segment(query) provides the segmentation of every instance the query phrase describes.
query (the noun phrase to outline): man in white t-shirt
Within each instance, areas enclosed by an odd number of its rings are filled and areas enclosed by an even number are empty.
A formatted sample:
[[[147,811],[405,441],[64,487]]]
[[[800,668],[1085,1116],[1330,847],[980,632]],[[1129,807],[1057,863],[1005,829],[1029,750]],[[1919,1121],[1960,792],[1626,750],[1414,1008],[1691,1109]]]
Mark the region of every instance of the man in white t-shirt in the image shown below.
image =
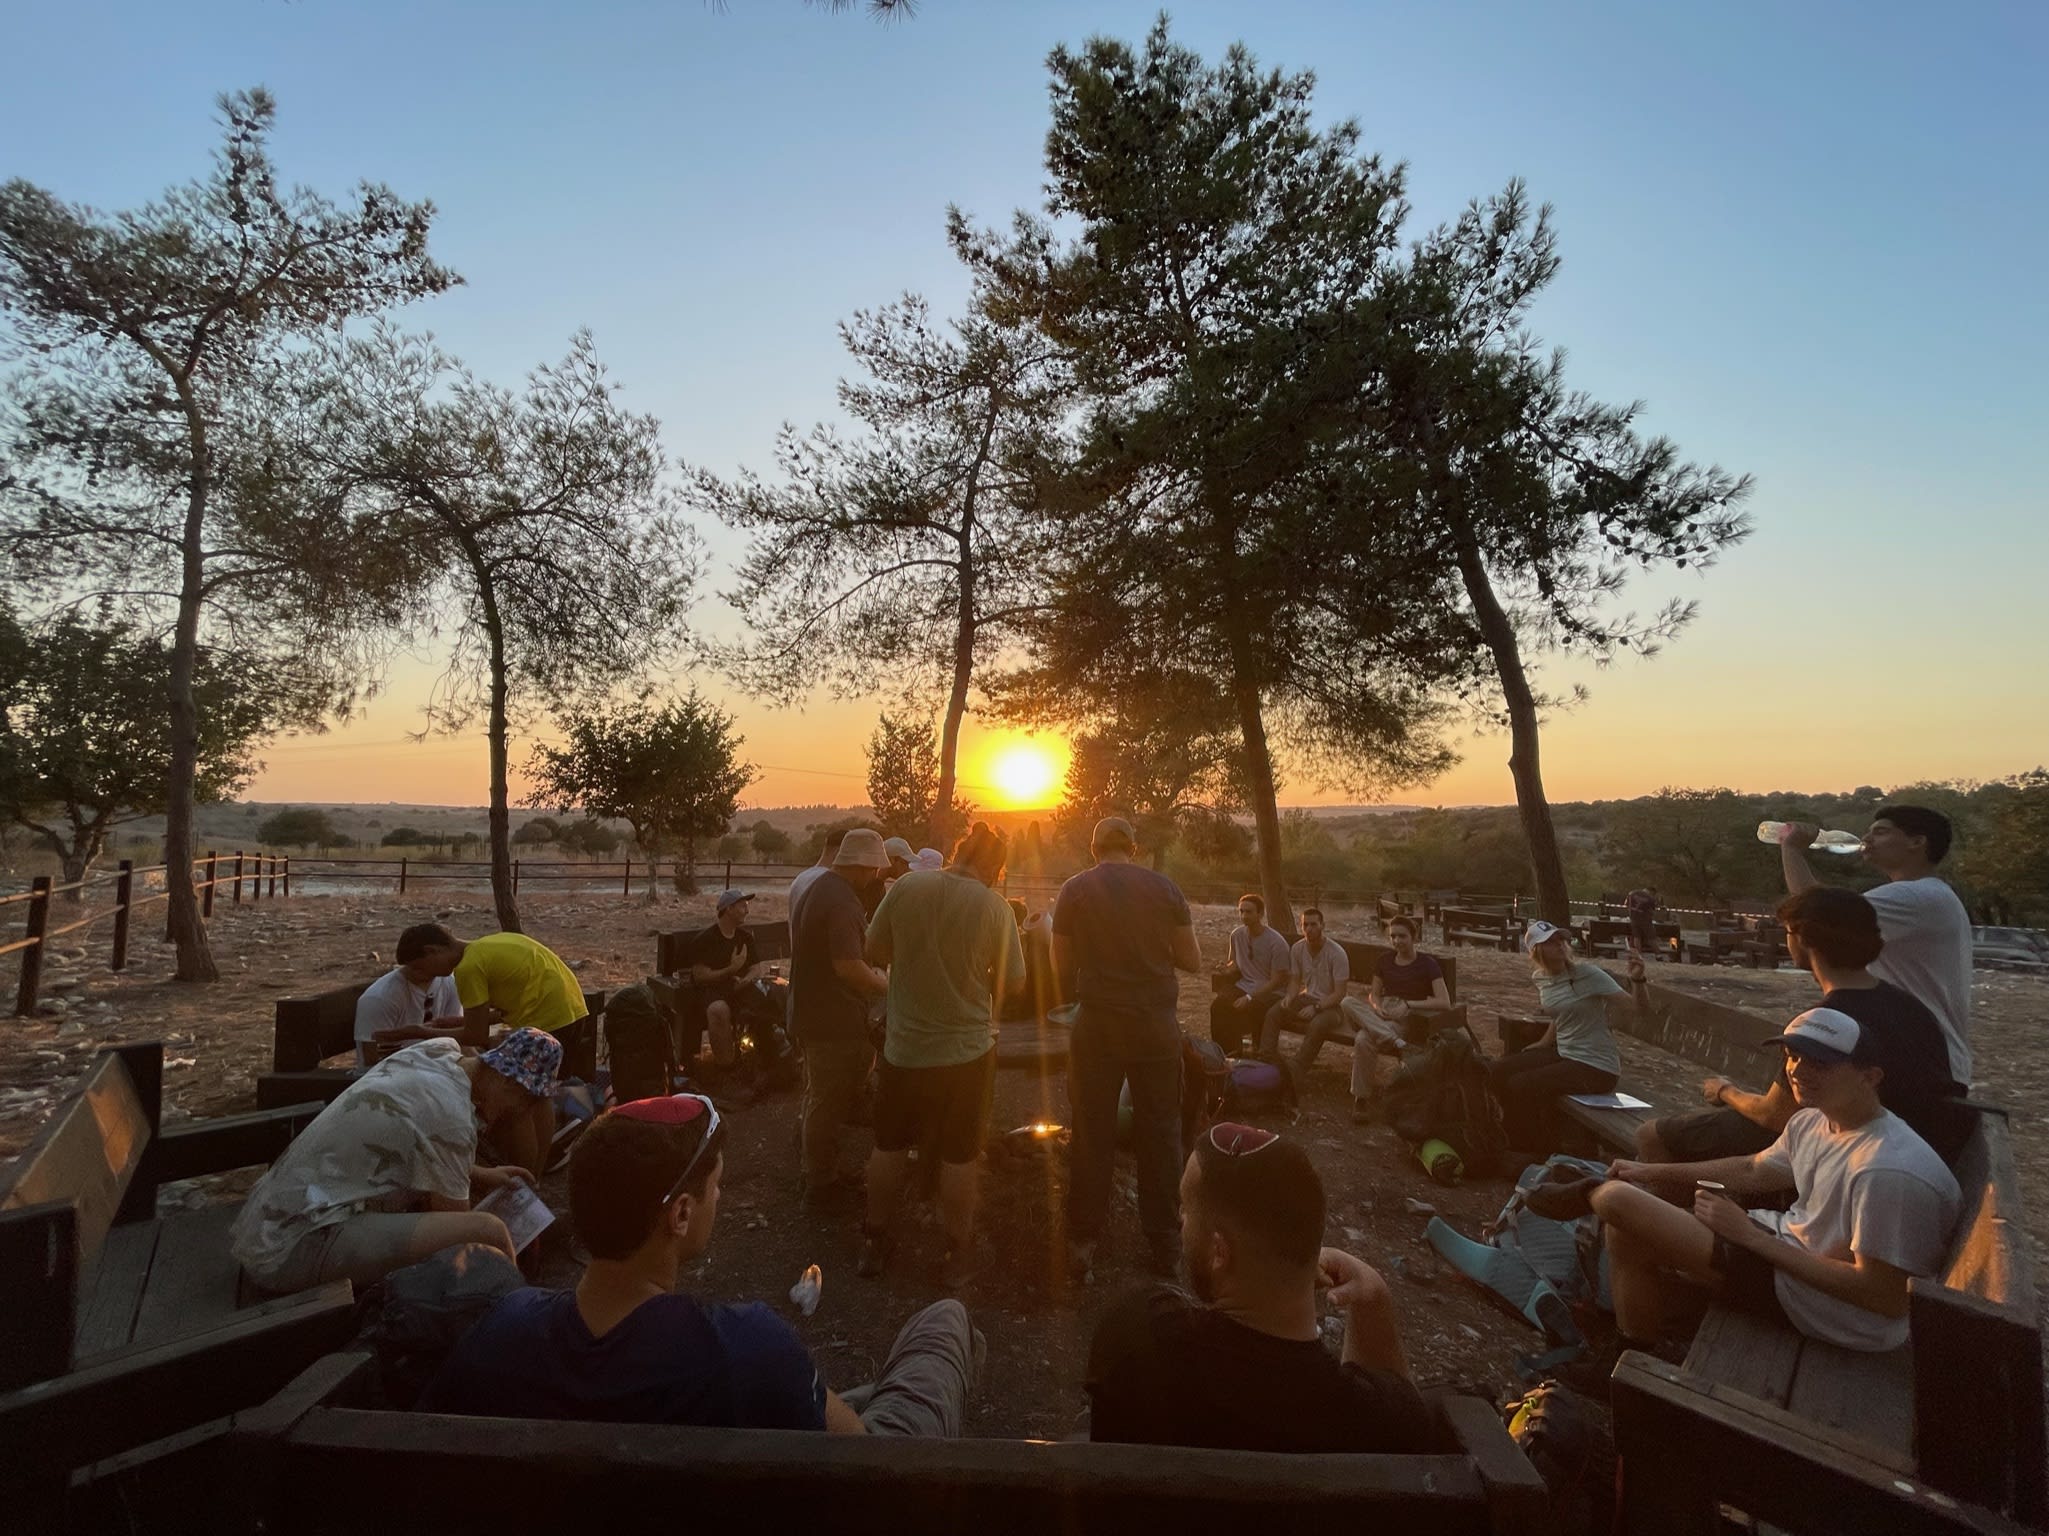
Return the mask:
[[[1268,1010],[1261,1033],[1260,1054],[1269,1061],[1282,1062],[1280,1034],[1284,1028],[1304,1034],[1304,1045],[1294,1066],[1298,1075],[1306,1074],[1323,1042],[1351,1032],[1340,1009],[1350,984],[1349,957],[1341,944],[1326,937],[1324,916],[1318,908],[1306,908],[1300,915],[1304,936],[1290,947],[1288,987],[1283,997]]]
[[[1885,949],[1869,972],[1915,997],[1935,1015],[1946,1037],[1952,1076],[1968,1088],[1973,1079],[1970,1042],[1972,943],[1969,915],[1951,887],[1933,873],[1952,845],[1952,825],[1946,816],[1925,807],[1900,804],[1879,807],[1865,837],[1864,860],[1886,877],[1886,882],[1864,893],[1878,914]],[[1790,822],[1781,837],[1781,853],[1788,893],[1793,895],[1821,883],[1804,852],[1819,833],[1812,825]]]
[[[1249,1042],[1256,1043],[1268,1009],[1285,995],[1289,980],[1290,945],[1285,937],[1267,924],[1264,898],[1248,893],[1237,903],[1241,924],[1230,933],[1228,964],[1217,975],[1220,990],[1211,1003],[1210,1038],[1230,1056],[1244,1054]]]
[[[445,930],[431,923],[410,927],[400,934],[395,955],[398,964],[364,991],[357,1001],[353,1031],[358,1067],[367,1067],[386,1053],[377,1046],[392,1048],[420,1039],[449,1038],[481,1047],[500,1018],[499,1010],[486,1005],[466,1011],[460,1001],[455,981],[434,964],[436,947],[446,938]]]
[[[1776,1041],[1786,1054],[1797,1109],[1774,1145],[1757,1155],[1686,1164],[1613,1163],[1610,1180],[1591,1190],[1586,1202],[1604,1223],[1616,1320],[1625,1340],[1656,1341],[1675,1322],[1680,1303],[1709,1291],[1722,1302],[1788,1323],[1808,1336],[1860,1351],[1889,1352],[1908,1340],[1908,1280],[1938,1273],[1963,1206],[1959,1184],[1938,1155],[1902,1120],[1883,1108],[1877,1092],[1883,1074],[1855,1018],[1822,1006],[1798,1015]],[[1745,1210],[1739,1199],[1791,1189],[1796,1195],[1790,1211]],[[1690,1209],[1671,1202],[1693,1190]],[[1542,1215],[1571,1215],[1546,1203]]]

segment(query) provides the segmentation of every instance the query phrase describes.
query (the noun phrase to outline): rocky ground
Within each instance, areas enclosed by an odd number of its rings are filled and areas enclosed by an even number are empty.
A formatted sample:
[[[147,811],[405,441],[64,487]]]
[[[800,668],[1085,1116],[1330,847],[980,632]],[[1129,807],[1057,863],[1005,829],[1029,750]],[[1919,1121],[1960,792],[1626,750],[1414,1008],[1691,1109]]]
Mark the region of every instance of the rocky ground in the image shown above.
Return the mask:
[[[104,970],[108,939],[101,926],[66,937],[46,968],[45,1011],[0,1025],[0,1155],[18,1151],[103,1043],[160,1039],[166,1044],[166,1115],[226,1115],[253,1107],[253,1076],[268,1067],[273,1000],[372,976],[388,964],[397,932],[409,923],[439,919],[463,936],[495,927],[484,896],[443,892],[438,899],[318,896],[226,908],[212,929],[224,979],[206,988],[171,983],[169,948],[141,938],[123,975]],[[1422,1238],[1426,1204],[1470,1234],[1501,1208],[1508,1182],[1483,1178],[1449,1189],[1432,1184],[1389,1131],[1350,1123],[1345,1048],[1328,1047],[1288,1131],[1309,1144],[1328,1183],[1331,1243],[1357,1251],[1390,1277],[1419,1379],[1459,1383],[1496,1398],[1517,1385],[1516,1358],[1541,1346],[1537,1333],[1440,1265]],[[811,1319],[794,1318],[834,1384],[853,1384],[875,1369],[904,1315],[939,1293],[929,1274],[941,1247],[928,1210],[916,1210],[892,1274],[876,1283],[854,1277],[855,1218],[807,1214],[796,1200],[796,1096],[787,1092],[729,1106],[734,1134],[717,1241],[689,1285],[713,1296],[783,1299],[807,1263],[825,1272],[824,1301]],[[990,1340],[990,1371],[970,1426],[976,1434],[1062,1437],[1076,1426],[1088,1338],[1107,1300],[1139,1277],[1130,1165],[1121,1166],[1106,1260],[1092,1289],[1076,1291],[1058,1264],[1064,1168],[1059,1159],[995,1157],[985,1178],[984,1270],[963,1294]],[[2049,980],[1985,972],[1974,994],[1978,1095],[2010,1106],[2036,1257],[2049,1250],[2049,1062],[2041,1027],[2049,1017]],[[652,965],[655,931],[709,921],[709,899],[659,904],[590,895],[527,898],[527,929],[562,954],[589,985],[622,985]],[[1656,966],[1655,980],[1778,1019],[1813,999],[1804,975]],[[1495,1011],[1530,1012],[1534,996],[1518,956],[1460,951],[1460,1000],[1471,1004],[1475,1033],[1493,1050]],[[996,1129],[1067,1115],[1059,1076],[1007,1070],[998,1078]],[[1678,1100],[1695,1092],[1700,1068],[1625,1037],[1625,1086]],[[1208,955],[1221,955],[1233,912],[1198,907],[1198,932]],[[1199,1031],[1206,1014],[1207,982],[1191,976],[1183,981],[1182,1019]],[[166,1193],[171,1200],[223,1199],[248,1181],[234,1178]],[[1370,935],[1366,914],[1332,909],[1329,926],[1337,935]],[[547,1278],[566,1280],[575,1270],[567,1240],[548,1249]],[[781,896],[765,892],[754,916],[780,917]],[[848,1166],[866,1153],[865,1132],[849,1134]],[[543,1187],[558,1208],[567,1202],[559,1174]]]

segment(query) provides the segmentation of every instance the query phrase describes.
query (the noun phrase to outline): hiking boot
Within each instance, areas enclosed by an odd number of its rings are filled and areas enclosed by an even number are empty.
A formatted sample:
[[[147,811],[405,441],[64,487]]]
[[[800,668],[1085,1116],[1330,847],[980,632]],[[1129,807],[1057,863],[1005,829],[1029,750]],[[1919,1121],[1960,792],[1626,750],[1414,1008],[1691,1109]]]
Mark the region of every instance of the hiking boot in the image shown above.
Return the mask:
[[[1158,1233],[1147,1236],[1148,1255],[1146,1268],[1154,1276],[1168,1280],[1178,1279],[1183,1255],[1178,1234]]]
[[[878,1278],[883,1274],[894,1248],[894,1237],[888,1232],[875,1233],[863,1227],[861,1247],[857,1263],[857,1274],[863,1278]]]
[[[1591,1214],[1592,1193],[1606,1181],[1602,1177],[1591,1175],[1580,1176],[1542,1182],[1525,1191],[1524,1206],[1536,1215],[1559,1222],[1570,1221]]]
[[[1092,1285],[1097,1246],[1094,1240],[1076,1240],[1070,1242],[1068,1248],[1068,1274],[1073,1283],[1081,1287]]]

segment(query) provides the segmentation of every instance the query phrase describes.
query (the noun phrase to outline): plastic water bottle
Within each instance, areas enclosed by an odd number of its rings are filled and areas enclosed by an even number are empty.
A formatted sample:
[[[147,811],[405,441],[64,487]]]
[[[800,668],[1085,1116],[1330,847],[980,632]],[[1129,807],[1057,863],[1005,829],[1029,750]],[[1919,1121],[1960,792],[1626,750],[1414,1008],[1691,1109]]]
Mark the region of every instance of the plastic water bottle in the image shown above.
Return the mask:
[[[1863,839],[1854,833],[1834,830],[1820,831],[1811,846],[1815,849],[1841,855],[1859,854],[1864,848]],[[1781,843],[1783,831],[1790,823],[1779,821],[1763,821],[1758,824],[1757,839],[1763,843],[1777,845]]]
[[[822,1292],[822,1271],[816,1263],[808,1266],[790,1292],[790,1299],[806,1317],[813,1315],[818,1305]]]

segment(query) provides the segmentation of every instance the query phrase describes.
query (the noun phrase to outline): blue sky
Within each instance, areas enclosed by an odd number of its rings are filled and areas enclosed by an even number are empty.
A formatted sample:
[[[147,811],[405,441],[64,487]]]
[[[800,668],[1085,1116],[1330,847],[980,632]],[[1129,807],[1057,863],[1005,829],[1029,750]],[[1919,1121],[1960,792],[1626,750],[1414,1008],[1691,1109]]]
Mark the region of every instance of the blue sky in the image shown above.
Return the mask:
[[[1174,6],[1176,36],[1210,56],[1241,37],[1266,64],[1315,70],[1322,113],[1359,119],[1368,147],[1409,164],[1418,231],[1519,174],[1556,211],[1565,265],[1538,318],[1583,388],[1647,402],[1646,427],[1758,480],[1755,537],[1708,576],[1636,593],[1643,606],[1674,590],[1702,599],[1700,622],[1657,662],[1618,664],[1547,738],[1549,779],[1559,795],[1634,794],[1668,783],[1814,787],[2010,772],[2049,758],[2043,593],[2049,558],[2046,252],[2049,248],[2049,9],[2038,5],[1240,4]],[[276,152],[287,178],[335,192],[366,176],[439,205],[436,246],[469,285],[408,315],[486,375],[512,381],[587,325],[634,405],[659,415],[675,456],[723,471],[766,463],[776,425],[831,414],[838,318],[910,289],[946,308],[964,288],[940,237],[949,201],[992,223],[1038,198],[1048,48],[1102,31],[1137,39],[1155,5],[926,0],[915,19],[889,26],[779,0],[663,4],[88,3],[18,7],[0,116],[0,170],[107,207],[139,201],[201,169],[215,91],[262,82],[281,100]],[[390,697],[345,734],[275,748],[263,798],[402,798],[479,799],[484,767],[473,743],[399,747],[425,668],[402,668]],[[873,709],[824,705],[796,717],[735,700],[758,759],[813,766],[764,780],[762,802],[860,798],[858,740]],[[1413,798],[1451,803],[1508,799],[1503,741],[1466,741],[1467,763]]]

